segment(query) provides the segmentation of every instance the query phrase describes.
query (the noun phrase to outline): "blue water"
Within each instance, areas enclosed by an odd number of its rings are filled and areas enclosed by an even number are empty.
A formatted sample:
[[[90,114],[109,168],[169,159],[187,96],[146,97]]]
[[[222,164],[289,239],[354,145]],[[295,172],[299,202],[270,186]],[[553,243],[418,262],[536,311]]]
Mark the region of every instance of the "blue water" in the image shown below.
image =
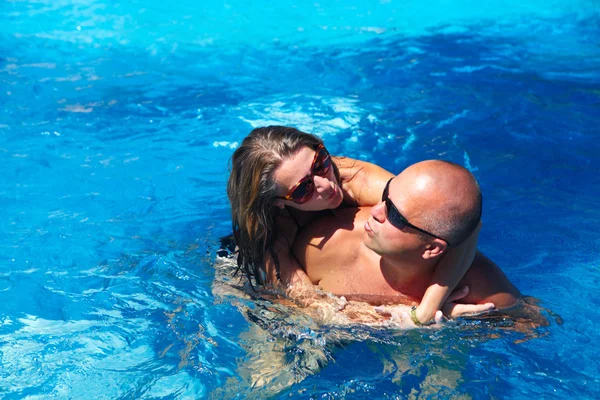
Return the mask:
[[[599,309],[600,183],[600,7],[596,0],[420,2],[379,1],[263,2],[180,2],[81,0],[13,0],[0,4],[0,321],[0,394],[6,399],[71,398],[322,398],[598,398],[600,366],[597,355]],[[298,312],[214,289],[217,238],[231,232],[226,187],[228,158],[251,128],[272,123],[291,125],[321,135],[332,153],[373,161],[394,172],[425,158],[445,158],[468,166],[480,180],[485,200],[480,248],[501,267],[522,292],[535,297],[565,320],[539,329],[535,339],[491,325],[471,323],[451,325],[439,331],[406,331],[318,325]]]

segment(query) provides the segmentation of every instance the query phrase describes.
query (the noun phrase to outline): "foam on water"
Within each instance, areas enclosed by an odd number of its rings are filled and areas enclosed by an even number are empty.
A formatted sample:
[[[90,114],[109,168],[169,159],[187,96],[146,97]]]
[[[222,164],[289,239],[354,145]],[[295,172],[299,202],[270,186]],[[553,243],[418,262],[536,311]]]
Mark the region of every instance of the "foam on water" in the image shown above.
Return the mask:
[[[293,126],[305,131],[311,131],[324,137],[335,136],[337,132],[344,130],[356,130],[361,119],[366,118],[365,111],[360,108],[356,99],[339,97],[305,96],[292,96],[287,103],[276,101],[272,103],[253,103],[241,105],[239,111],[250,114],[240,115],[240,119],[254,127],[282,124]]]

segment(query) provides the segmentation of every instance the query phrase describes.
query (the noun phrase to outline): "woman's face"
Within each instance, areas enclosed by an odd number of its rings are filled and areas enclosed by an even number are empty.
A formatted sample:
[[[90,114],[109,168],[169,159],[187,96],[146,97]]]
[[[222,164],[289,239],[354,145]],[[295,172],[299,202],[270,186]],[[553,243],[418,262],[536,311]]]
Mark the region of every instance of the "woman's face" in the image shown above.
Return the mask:
[[[333,167],[323,176],[315,175],[312,167],[320,161],[318,160],[314,164],[316,152],[308,147],[303,147],[300,151],[283,161],[281,165],[274,171],[274,176],[279,188],[279,196],[284,197],[297,186],[299,182],[307,177],[314,185],[312,195],[306,202],[299,204],[291,200],[286,200],[282,198],[278,199],[276,204],[280,207],[287,206],[307,211],[313,211],[337,208],[343,200],[343,193],[335,177]]]

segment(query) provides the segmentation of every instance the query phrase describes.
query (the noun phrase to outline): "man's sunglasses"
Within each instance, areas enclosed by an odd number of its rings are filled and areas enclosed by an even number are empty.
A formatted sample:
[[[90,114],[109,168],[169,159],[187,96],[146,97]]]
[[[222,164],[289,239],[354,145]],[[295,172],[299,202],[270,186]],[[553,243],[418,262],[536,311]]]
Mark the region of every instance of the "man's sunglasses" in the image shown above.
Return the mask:
[[[332,164],[331,156],[322,144],[318,146],[311,166],[311,173],[303,178],[284,196],[278,196],[286,200],[292,201],[297,204],[302,204],[308,201],[312,196],[314,192],[314,183],[313,176],[317,175],[323,177],[329,172]]]
[[[383,192],[382,201],[385,202],[387,214],[387,218],[391,224],[395,227],[400,230],[407,226],[412,228],[418,231],[428,235],[445,241],[450,248],[451,244],[445,239],[433,234],[410,223],[407,220],[399,211],[389,197],[389,186],[393,177],[387,183]]]

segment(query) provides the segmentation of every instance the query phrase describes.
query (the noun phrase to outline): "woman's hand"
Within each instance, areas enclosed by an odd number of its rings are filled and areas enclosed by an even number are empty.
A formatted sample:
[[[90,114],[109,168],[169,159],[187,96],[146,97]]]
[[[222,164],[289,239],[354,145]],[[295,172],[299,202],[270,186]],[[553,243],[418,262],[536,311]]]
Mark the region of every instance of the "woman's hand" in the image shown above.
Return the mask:
[[[374,164],[368,162],[345,157],[331,157],[338,168],[340,177],[339,183],[344,195],[344,204],[360,207],[377,205],[381,200],[383,191],[388,180],[394,176],[392,173]]]
[[[442,324],[444,320],[444,316],[452,319],[460,317],[480,315],[495,309],[494,303],[476,304],[458,304],[456,301],[465,297],[469,292],[468,286],[465,286],[452,292],[443,306],[441,311],[438,310],[432,320],[421,325],[415,324],[410,314],[410,309],[407,305],[387,306],[383,306],[375,307],[375,311],[382,315],[389,316],[391,322],[395,327],[406,328],[414,328],[426,326],[438,325]]]
[[[375,311],[381,315],[390,317],[390,325],[396,328],[408,329],[412,328],[427,327],[431,326],[436,327],[440,327],[443,321],[443,315],[441,311],[436,311],[434,319],[432,319],[430,324],[425,324],[418,326],[414,323],[410,315],[410,307],[403,305],[396,305],[394,306],[379,306],[374,308]]]

